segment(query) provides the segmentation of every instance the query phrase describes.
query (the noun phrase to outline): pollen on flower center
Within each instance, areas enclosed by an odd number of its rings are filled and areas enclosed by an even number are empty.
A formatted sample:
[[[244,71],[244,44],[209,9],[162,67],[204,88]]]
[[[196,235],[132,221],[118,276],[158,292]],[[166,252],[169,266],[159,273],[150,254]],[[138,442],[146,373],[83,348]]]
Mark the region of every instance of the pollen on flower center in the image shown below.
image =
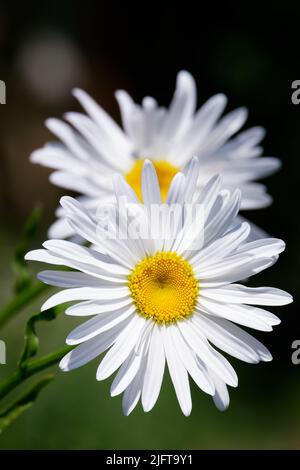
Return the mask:
[[[164,201],[166,198],[170,184],[173,178],[180,169],[174,166],[168,162],[164,160],[151,160],[155,168],[157,175],[161,191],[162,200]],[[136,161],[136,162],[132,168],[125,177],[127,181],[134,190],[142,202],[141,182],[142,170],[144,162],[143,158]]]
[[[147,318],[152,318],[156,323],[167,324],[184,319],[193,313],[196,303],[199,291],[199,287],[198,282],[189,263],[180,256],[175,253],[169,252],[159,252],[152,256],[147,257],[137,264],[128,278],[128,286],[137,309],[138,313]]]

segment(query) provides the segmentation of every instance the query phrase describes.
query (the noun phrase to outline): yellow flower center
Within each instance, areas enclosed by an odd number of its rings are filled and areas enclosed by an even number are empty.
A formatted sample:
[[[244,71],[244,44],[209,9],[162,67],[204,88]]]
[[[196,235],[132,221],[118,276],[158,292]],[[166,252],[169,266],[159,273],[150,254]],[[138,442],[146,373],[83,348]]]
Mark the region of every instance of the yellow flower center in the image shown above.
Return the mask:
[[[159,161],[151,160],[156,170],[157,175],[161,191],[162,198],[163,202],[166,198],[170,184],[173,178],[180,169],[172,165],[168,162],[164,160],[157,160]],[[141,183],[141,179],[142,171],[144,160],[141,159],[136,161],[136,162],[130,171],[126,174],[126,179],[129,184],[134,190],[138,196],[141,202],[142,200]]]
[[[152,256],[147,257],[137,264],[128,278],[128,286],[137,309],[138,313],[146,318],[150,318],[154,321],[161,324],[169,324],[186,318],[193,313],[199,292],[199,287],[198,282],[189,263],[180,256],[175,253],[169,252],[159,252]]]

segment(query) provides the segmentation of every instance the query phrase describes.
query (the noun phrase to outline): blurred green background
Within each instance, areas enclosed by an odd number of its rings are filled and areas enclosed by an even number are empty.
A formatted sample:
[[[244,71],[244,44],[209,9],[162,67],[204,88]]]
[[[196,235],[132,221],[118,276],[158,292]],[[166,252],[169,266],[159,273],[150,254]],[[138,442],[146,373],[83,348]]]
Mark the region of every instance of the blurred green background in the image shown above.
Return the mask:
[[[23,225],[36,202],[44,205],[44,215],[38,235],[32,245],[37,248],[45,237],[61,192],[48,183],[48,170],[29,164],[28,157],[30,152],[52,138],[43,125],[45,119],[79,107],[69,92],[73,86],[80,86],[87,90],[118,120],[119,116],[113,94],[116,88],[125,88],[138,100],[148,94],[156,97],[163,104],[168,104],[174,87],[176,74],[182,67],[192,72],[197,80],[200,104],[213,93],[224,92],[229,96],[228,110],[245,104],[250,110],[247,126],[262,125],[268,130],[264,141],[265,155],[281,157],[283,169],[266,182],[275,200],[271,208],[246,215],[272,234],[287,241],[287,250],[274,267],[253,279],[253,285],[273,285],[287,290],[295,296],[295,304],[271,310],[283,320],[272,334],[255,333],[273,352],[274,362],[254,366],[231,360],[239,375],[239,388],[231,390],[231,406],[224,414],[216,410],[210,398],[193,387],[193,413],[188,419],[181,414],[168,378],[164,382],[163,390],[155,409],[147,415],[138,407],[128,419],[121,414],[121,398],[109,398],[110,380],[99,383],[94,379],[98,360],[83,368],[68,374],[60,373],[55,367],[56,380],[42,392],[33,408],[26,412],[0,436],[0,449],[181,449],[239,449],[243,448],[280,449],[300,448],[300,367],[291,363],[291,343],[300,337],[300,325],[298,308],[300,244],[299,233],[300,107],[291,103],[291,82],[300,78],[299,55],[297,49],[300,14],[289,2],[279,6],[262,3],[256,11],[254,7],[240,11],[228,3],[200,12],[185,3],[178,9],[162,4],[158,7],[141,5],[140,10],[129,6],[128,2],[76,1],[20,2],[7,0],[0,3],[0,79],[7,83],[7,104],[0,106],[0,203],[1,218],[0,239],[0,301],[3,306],[12,296],[13,275],[11,261]],[[7,365],[0,365],[0,380],[15,368],[22,345],[24,322],[42,304],[40,298],[31,308],[24,311],[0,332],[0,338],[7,342]],[[41,342],[40,353],[45,353],[63,345],[65,337],[77,321],[62,315],[53,323],[38,325]]]

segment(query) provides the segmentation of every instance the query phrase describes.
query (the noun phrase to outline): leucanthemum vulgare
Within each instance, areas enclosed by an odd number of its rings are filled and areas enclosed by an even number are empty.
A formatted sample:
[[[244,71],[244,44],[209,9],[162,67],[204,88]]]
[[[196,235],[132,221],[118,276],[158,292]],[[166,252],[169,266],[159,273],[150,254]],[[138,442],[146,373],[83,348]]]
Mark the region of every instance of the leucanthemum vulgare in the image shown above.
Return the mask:
[[[285,305],[293,300],[287,292],[271,287],[248,287],[238,282],[256,274],[274,264],[285,247],[283,240],[269,238],[248,242],[250,225],[237,219],[241,198],[239,190],[232,193],[223,189],[220,177],[212,177],[199,192],[197,184],[198,159],[193,159],[185,174],[178,172],[173,179],[163,205],[158,179],[154,165],[147,159],[142,170],[141,196],[136,194],[122,176],[114,176],[115,195],[140,208],[143,220],[143,229],[153,227],[155,222],[150,210],[152,206],[165,208],[164,217],[169,216],[169,209],[175,204],[183,209],[186,204],[201,204],[201,222],[184,217],[172,237],[132,237],[106,237],[99,227],[98,212],[93,214],[75,198],[63,197],[61,203],[71,230],[89,243],[89,247],[66,240],[53,239],[44,243],[44,248],[27,253],[26,259],[67,267],[72,270],[41,271],[38,276],[43,282],[62,288],[44,303],[42,310],[67,302],[76,302],[65,310],[68,315],[92,317],[73,330],[67,337],[67,343],[76,347],[61,360],[60,367],[64,372],[80,367],[106,352],[97,370],[97,380],[104,380],[116,372],[111,387],[111,396],[123,393],[123,410],[127,416],[140,400],[145,411],[151,410],[158,399],[166,366],[169,371],[182,412],[188,416],[192,408],[189,375],[200,389],[212,396],[217,407],[223,411],[229,404],[228,386],[236,387],[238,383],[236,372],[219,350],[246,362],[270,361],[272,357],[266,347],[238,325],[269,332],[280,320],[270,312],[257,306]]]

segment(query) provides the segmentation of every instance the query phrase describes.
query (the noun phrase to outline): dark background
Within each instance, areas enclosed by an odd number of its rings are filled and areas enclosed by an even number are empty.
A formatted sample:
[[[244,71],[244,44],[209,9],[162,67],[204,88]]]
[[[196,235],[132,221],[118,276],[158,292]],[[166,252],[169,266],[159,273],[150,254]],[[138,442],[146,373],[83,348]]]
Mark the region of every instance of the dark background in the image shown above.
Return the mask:
[[[270,208],[254,212],[247,212],[247,217],[261,226],[271,234],[286,241],[287,249],[275,266],[255,279],[255,285],[273,285],[287,290],[295,296],[295,304],[271,310],[282,318],[282,324],[271,334],[255,333],[272,351],[274,358],[272,363],[253,366],[232,361],[239,373],[240,387],[231,392],[232,402],[229,410],[223,414],[217,411],[208,397],[193,389],[194,409],[191,418],[181,416],[168,380],[156,408],[147,416],[138,409],[130,418],[123,418],[119,399],[111,399],[108,394],[109,383],[95,383],[96,363],[70,374],[58,374],[57,380],[42,394],[34,408],[25,414],[0,437],[0,448],[288,448],[300,448],[300,367],[291,363],[291,343],[300,337],[300,324],[298,307],[300,244],[299,233],[300,107],[291,103],[291,83],[300,77],[299,37],[300,23],[300,7],[287,1],[279,6],[266,2],[236,5],[231,2],[205,4],[201,2],[146,3],[89,1],[53,0],[34,2],[1,1],[0,6],[0,78],[7,83],[7,104],[0,107],[0,200],[1,222],[0,236],[1,274],[0,292],[2,304],[9,299],[12,275],[10,261],[21,227],[36,203],[41,202],[44,207],[44,216],[36,246],[46,237],[46,232],[61,193],[48,182],[48,170],[29,164],[29,153],[51,138],[43,123],[48,116],[58,116],[78,106],[70,93],[73,86],[81,86],[89,92],[118,120],[119,116],[114,94],[115,89],[124,88],[139,102],[145,94],[155,96],[161,104],[168,105],[174,89],[176,74],[181,68],[189,70],[197,81],[200,105],[213,93],[224,92],[229,98],[228,110],[244,105],[250,109],[247,126],[262,125],[268,130],[264,143],[265,155],[279,157],[283,163],[281,171],[265,181],[275,201]],[[8,342],[8,364],[0,368],[0,378],[13,368],[22,342],[22,326],[31,309],[12,322],[0,336]],[[66,333],[72,326],[70,318],[59,318],[55,325],[41,327],[41,338],[45,351],[62,344]]]

